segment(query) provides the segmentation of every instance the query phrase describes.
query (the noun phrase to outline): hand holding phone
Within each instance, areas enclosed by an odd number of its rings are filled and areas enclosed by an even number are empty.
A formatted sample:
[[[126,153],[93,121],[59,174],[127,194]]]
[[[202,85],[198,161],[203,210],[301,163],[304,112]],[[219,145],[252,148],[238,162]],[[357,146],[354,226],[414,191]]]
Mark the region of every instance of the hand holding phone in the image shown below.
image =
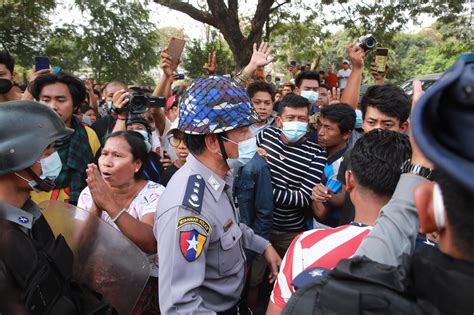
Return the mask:
[[[42,71],[40,70],[50,69],[50,62],[48,57],[46,56],[36,56],[35,59],[35,72]]]
[[[179,64],[181,57],[186,41],[175,37],[171,37],[168,46],[168,54],[171,58],[171,62],[175,65]]]
[[[380,72],[386,72],[387,61],[388,57],[388,49],[386,48],[377,48],[376,51],[375,59],[375,63],[377,66],[377,71]]]

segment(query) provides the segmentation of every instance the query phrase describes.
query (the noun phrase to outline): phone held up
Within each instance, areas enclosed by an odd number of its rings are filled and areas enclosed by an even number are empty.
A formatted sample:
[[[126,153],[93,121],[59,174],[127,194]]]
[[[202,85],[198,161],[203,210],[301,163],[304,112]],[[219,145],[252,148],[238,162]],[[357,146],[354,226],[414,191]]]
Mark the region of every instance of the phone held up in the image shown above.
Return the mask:
[[[171,57],[171,60],[173,64],[177,65],[179,62],[181,58],[181,56],[183,52],[186,41],[185,40],[174,37],[170,37],[169,43],[168,46],[168,53]]]
[[[388,49],[386,48],[378,48],[376,49],[375,62],[377,66],[377,72],[382,72],[380,73],[386,72],[386,69],[388,57]]]
[[[50,62],[48,57],[46,56],[36,56],[35,59],[35,72],[46,69],[49,69],[50,67]]]

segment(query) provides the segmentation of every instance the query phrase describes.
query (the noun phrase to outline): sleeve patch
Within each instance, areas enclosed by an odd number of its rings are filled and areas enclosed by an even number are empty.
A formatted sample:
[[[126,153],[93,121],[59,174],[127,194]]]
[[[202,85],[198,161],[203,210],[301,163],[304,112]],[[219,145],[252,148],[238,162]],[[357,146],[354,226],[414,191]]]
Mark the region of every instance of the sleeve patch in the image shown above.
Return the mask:
[[[211,228],[210,224],[205,220],[199,217],[193,216],[186,216],[184,217],[183,217],[178,220],[176,228],[177,230],[186,225],[191,224],[200,226],[204,231],[205,231],[206,235],[209,235]]]
[[[193,262],[199,258],[202,252],[204,246],[207,240],[207,237],[203,235],[194,229],[190,231],[184,231],[180,232],[180,239],[179,244],[180,250],[185,259],[189,262]]]

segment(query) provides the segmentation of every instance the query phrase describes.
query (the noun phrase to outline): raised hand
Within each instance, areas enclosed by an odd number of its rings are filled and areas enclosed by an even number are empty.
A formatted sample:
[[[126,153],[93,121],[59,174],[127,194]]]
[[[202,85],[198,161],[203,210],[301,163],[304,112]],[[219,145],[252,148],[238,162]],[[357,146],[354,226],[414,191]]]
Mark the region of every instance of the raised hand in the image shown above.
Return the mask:
[[[173,62],[170,55],[168,53],[168,49],[167,47],[161,51],[160,56],[160,67],[163,71],[166,77],[170,78],[176,70],[180,62],[180,60],[176,62]]]
[[[340,99],[341,95],[340,93],[340,89],[333,86],[332,91],[328,91],[329,93],[329,105],[337,104],[341,102]]]
[[[204,64],[203,69],[205,69],[206,70],[208,75],[214,75],[216,74],[217,66],[217,59],[215,51],[212,52],[208,54],[208,62]]]
[[[253,52],[249,65],[251,65],[255,67],[256,68],[260,66],[264,66],[267,65],[272,62],[272,56],[270,55],[271,51],[271,48],[268,43],[264,42],[262,42],[258,48],[256,43],[253,44]]]

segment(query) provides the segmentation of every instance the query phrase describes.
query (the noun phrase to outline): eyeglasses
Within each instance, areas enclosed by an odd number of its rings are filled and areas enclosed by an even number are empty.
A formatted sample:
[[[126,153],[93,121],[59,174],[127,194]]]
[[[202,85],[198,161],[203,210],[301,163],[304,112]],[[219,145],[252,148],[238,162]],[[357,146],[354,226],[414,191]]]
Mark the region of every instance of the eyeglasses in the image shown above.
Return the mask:
[[[182,136],[178,136],[170,135],[168,138],[170,144],[174,147],[178,147],[182,141],[184,144],[184,140]]]

